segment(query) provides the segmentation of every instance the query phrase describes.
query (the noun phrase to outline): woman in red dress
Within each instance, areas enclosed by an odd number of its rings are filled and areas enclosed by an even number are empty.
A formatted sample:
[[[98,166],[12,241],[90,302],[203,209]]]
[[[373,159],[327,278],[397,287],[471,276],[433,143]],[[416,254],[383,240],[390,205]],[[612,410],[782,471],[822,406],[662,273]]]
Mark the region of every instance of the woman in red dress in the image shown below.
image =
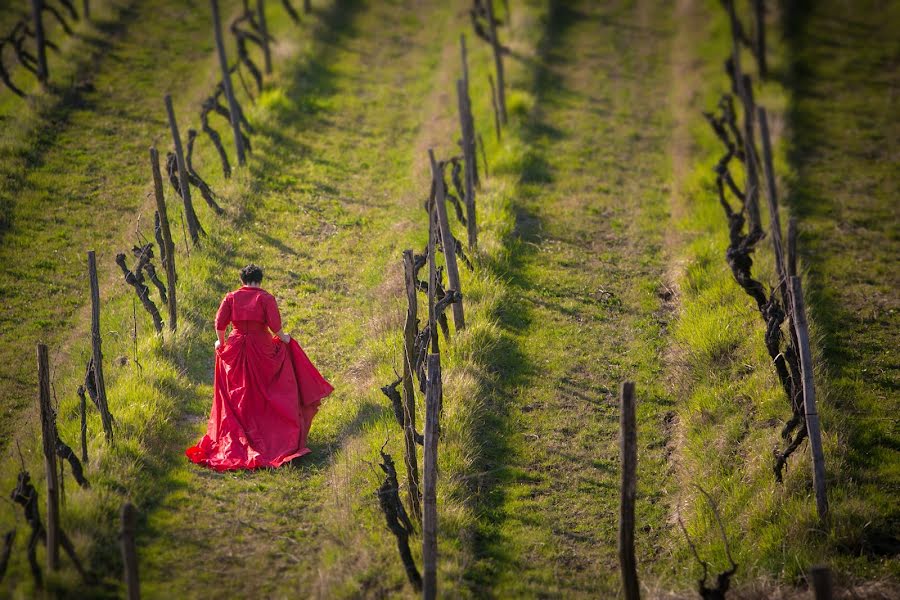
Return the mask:
[[[214,398],[206,432],[198,444],[186,450],[186,455],[194,462],[220,471],[278,466],[310,452],[306,445],[310,425],[321,400],[332,392],[333,388],[321,375],[297,343],[283,332],[280,314],[274,297],[260,287],[263,273],[259,267],[251,264],[240,271],[241,288],[225,295],[217,312],[215,326],[218,338],[215,344]],[[230,323],[233,329],[225,341],[226,328]]]

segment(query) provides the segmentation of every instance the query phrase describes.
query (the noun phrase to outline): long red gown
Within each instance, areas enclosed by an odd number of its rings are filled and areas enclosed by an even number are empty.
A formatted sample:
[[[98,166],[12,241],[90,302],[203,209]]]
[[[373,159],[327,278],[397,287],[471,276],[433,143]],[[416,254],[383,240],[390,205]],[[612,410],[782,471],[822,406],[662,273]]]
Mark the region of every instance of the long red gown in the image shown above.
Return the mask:
[[[267,331],[278,332],[281,328],[281,317],[274,297],[260,288],[244,286],[225,295],[216,316],[215,329],[224,330],[230,322],[233,328],[225,344],[216,351],[214,383],[214,397],[206,434],[196,445],[187,449],[186,454],[191,461],[220,471],[277,466],[310,452],[306,445],[310,425],[322,399],[332,392],[333,388],[322,376],[295,340],[285,344]]]

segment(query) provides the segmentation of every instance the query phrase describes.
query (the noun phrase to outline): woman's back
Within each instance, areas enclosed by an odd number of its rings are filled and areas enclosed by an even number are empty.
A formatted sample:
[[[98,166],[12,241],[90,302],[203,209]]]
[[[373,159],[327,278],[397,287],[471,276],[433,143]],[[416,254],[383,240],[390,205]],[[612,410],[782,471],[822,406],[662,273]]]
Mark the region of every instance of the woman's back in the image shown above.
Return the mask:
[[[215,326],[216,330],[224,330],[229,323],[235,323],[238,330],[242,329],[241,324],[247,322],[263,323],[274,332],[279,332],[282,326],[280,314],[274,297],[260,287],[243,286],[237,290],[228,293],[223,300],[216,315]]]

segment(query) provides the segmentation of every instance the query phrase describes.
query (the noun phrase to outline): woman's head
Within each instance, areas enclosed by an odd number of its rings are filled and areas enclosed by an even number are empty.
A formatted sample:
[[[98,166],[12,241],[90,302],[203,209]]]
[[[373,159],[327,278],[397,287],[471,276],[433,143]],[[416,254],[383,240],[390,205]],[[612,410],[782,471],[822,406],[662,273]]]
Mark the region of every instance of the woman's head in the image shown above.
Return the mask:
[[[263,278],[263,270],[258,266],[252,263],[240,270],[240,279],[243,284],[247,285],[260,284]]]

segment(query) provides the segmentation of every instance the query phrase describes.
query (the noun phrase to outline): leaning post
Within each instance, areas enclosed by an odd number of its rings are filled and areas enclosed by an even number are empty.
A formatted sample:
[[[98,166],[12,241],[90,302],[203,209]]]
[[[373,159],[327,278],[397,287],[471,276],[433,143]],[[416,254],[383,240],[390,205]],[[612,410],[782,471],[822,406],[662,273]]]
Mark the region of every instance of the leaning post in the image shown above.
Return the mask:
[[[807,318],[800,277],[791,276],[791,298],[793,305],[792,317],[799,347],[802,378],[802,386],[807,430],[810,443],[813,471],[813,479],[818,517],[823,524],[828,518],[828,507],[824,458],[819,417],[817,408],[813,376],[813,369]]]
[[[190,190],[189,176],[184,156],[183,148],[175,115],[171,95],[166,93],[164,100],[174,146],[178,171],[181,196],[183,200],[188,229],[193,243],[198,243],[200,227],[198,218],[193,207]]]
[[[37,77],[43,88],[47,86],[49,75],[46,57],[46,43],[42,17],[44,0],[31,0],[32,15],[37,57]]]
[[[416,416],[414,376],[415,364],[415,340],[417,332],[418,314],[415,275],[414,258],[412,250],[404,250],[403,255],[404,274],[408,306],[404,330],[404,353],[403,376],[405,459],[407,474],[407,486],[408,502],[414,518],[420,524],[422,517],[420,484],[418,475],[417,452],[415,438]]]
[[[265,4],[264,0],[257,0],[257,5],[258,21],[260,26],[263,49],[265,74],[272,74],[272,68],[270,46],[270,41],[265,14]]]
[[[99,287],[96,266],[96,258],[94,250],[87,253],[91,296],[91,332],[93,369],[98,405],[101,414],[101,418],[107,441],[111,442],[113,438],[112,419],[108,409],[107,398],[103,373],[100,326],[100,310]]]
[[[444,183],[442,168],[435,159],[433,151],[429,148],[429,154],[435,191],[434,206],[437,214],[444,257],[447,268],[448,280],[450,288],[462,293],[459,276],[458,266],[456,260],[456,242],[450,229],[446,206]],[[465,325],[462,299],[453,304],[454,323],[457,331],[464,329]]]
[[[166,247],[163,253],[166,259],[164,266],[166,271],[169,321],[169,327],[171,331],[176,331],[177,325],[176,290],[175,246],[172,237],[168,219],[159,164],[158,152],[155,147],[150,147],[150,153],[151,169],[154,183],[154,187],[157,209],[163,241]]]
[[[504,126],[507,122],[507,113],[505,91],[505,80],[501,46],[498,37],[496,26],[496,20],[494,16],[493,0],[486,0],[489,23],[490,40],[492,46],[497,76],[497,97],[499,108],[500,120]]]
[[[439,432],[438,420],[442,389],[441,383],[440,354],[429,354],[427,358],[426,401],[426,411],[424,441],[424,503],[423,526],[423,597],[427,600],[431,600],[437,597],[437,521],[436,488],[438,474],[437,455]]]
[[[47,500],[47,525],[46,529],[47,569],[55,572],[59,567],[59,484],[56,459],[56,442],[57,434],[55,420],[55,415],[51,402],[48,349],[44,343],[38,343],[37,350],[40,414],[42,427],[42,442],[47,484],[46,496]]]
[[[211,0],[212,13],[216,45],[222,76],[223,86],[229,106],[229,114],[235,141],[236,152],[239,166],[246,164],[245,152],[240,127],[240,110],[236,101],[227,62],[222,33],[218,0]]]
[[[637,572],[634,545],[637,449],[636,412],[634,392],[636,384],[626,381],[621,385],[620,402],[620,451],[622,467],[621,476],[618,552],[624,592],[626,600],[639,600],[640,594]]]

